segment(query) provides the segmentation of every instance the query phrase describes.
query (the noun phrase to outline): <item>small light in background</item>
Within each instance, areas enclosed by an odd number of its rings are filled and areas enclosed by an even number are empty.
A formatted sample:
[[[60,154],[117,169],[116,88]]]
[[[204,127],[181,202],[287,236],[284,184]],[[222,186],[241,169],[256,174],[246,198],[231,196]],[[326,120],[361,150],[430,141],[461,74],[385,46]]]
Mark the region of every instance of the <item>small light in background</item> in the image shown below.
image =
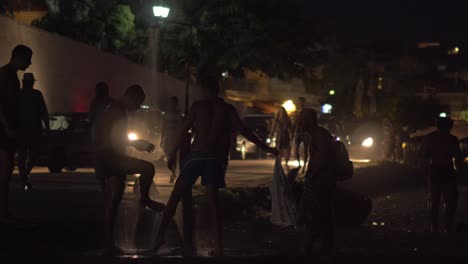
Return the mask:
[[[223,72],[222,71],[222,76],[223,78],[227,78],[229,75],[227,71]]]
[[[143,109],[147,109],[151,108],[147,105],[141,105],[141,107],[139,108]]]
[[[330,114],[332,109],[332,105],[328,104],[324,104],[322,107],[322,113],[325,113]]]
[[[334,90],[330,90],[329,93],[330,95],[334,95],[335,93],[335,91]]]
[[[447,117],[447,114],[445,112],[441,112],[439,115],[439,117]]]
[[[455,47],[451,49],[448,51],[449,56],[450,55],[454,55],[459,54],[460,50],[460,49],[459,47]]]
[[[285,109],[288,113],[296,111],[296,107],[292,100],[288,100],[282,104],[282,108],[283,106]]]

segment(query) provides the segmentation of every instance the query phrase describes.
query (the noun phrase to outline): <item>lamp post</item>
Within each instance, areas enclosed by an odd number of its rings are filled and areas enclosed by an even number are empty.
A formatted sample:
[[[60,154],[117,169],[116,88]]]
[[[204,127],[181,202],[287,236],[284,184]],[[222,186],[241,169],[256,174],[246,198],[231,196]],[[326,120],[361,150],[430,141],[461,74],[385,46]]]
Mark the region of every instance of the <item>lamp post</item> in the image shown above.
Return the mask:
[[[184,256],[193,256],[193,230],[194,216],[193,212],[192,189],[190,188],[182,195],[182,206],[183,210],[182,214],[183,222],[183,232],[184,248],[183,246]],[[153,8],[153,13],[156,19],[156,21],[160,21],[189,27],[189,35],[186,41],[190,43],[192,36],[192,25],[187,23],[172,21],[165,19],[169,16],[170,8],[160,5],[154,5]],[[187,118],[189,103],[189,89],[190,69],[189,58],[187,61],[186,77],[185,94],[185,109],[184,114]],[[188,147],[190,144],[190,136],[188,135],[186,142],[181,146],[180,153],[180,158],[182,158],[188,154]],[[159,24],[156,25],[155,40],[157,41],[156,46],[157,46],[156,53],[159,49]]]
[[[177,21],[173,21],[166,19],[169,15],[170,11],[170,8],[162,5],[154,5],[153,8],[153,14],[157,21],[175,24],[188,27],[189,29],[189,35],[187,38],[187,43],[190,43],[192,36],[192,24]],[[189,101],[189,91],[190,69],[190,65],[187,61],[186,77],[185,94],[185,112],[184,110],[185,117],[188,113]],[[155,31],[156,44],[159,48],[159,25],[156,25],[156,33]],[[159,50],[157,47],[156,52]]]

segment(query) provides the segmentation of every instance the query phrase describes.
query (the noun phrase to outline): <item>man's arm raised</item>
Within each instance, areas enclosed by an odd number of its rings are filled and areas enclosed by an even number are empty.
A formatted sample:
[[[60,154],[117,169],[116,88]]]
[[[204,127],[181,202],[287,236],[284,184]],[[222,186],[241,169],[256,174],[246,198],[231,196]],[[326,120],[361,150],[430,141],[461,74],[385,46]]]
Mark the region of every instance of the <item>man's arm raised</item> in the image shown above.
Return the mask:
[[[231,106],[230,109],[231,119],[233,123],[233,127],[239,131],[243,136],[267,152],[271,153],[277,156],[279,152],[276,148],[272,148],[266,145],[266,143],[259,139],[242,121],[239,117],[235,109]]]

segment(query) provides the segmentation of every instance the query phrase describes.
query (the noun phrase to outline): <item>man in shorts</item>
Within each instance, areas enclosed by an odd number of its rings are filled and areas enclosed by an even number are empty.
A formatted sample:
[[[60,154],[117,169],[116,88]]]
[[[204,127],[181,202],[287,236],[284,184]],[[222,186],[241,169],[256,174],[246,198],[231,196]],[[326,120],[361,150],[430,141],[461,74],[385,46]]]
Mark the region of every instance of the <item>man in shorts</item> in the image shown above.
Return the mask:
[[[140,192],[141,194],[140,203],[145,206],[155,210],[161,210],[165,207],[163,204],[150,199],[149,193],[155,172],[155,169],[152,163],[125,155],[127,145],[131,146],[140,151],[145,151],[152,152],[156,146],[143,139],[133,141],[129,140],[127,134],[128,116],[130,112],[135,112],[145,100],[145,95],[143,89],[137,85],[131,85],[120,99],[111,102],[96,119],[96,162],[102,170],[103,175],[105,175],[105,224],[104,228],[105,238],[105,253],[110,255],[119,251],[114,245],[114,239],[113,234],[117,210],[124,192],[126,176],[128,174],[140,174]]]
[[[13,222],[8,211],[8,202],[10,182],[14,168],[14,158],[17,145],[17,126],[18,104],[20,87],[20,83],[17,74],[18,71],[25,71],[31,65],[32,51],[29,47],[22,45],[18,45],[13,49],[9,63],[0,68],[0,224]]]
[[[234,107],[218,97],[219,85],[216,77],[211,76],[201,78],[200,83],[206,99],[195,102],[192,106],[179,134],[178,141],[171,152],[173,156],[184,140],[188,131],[192,129],[194,137],[190,152],[181,166],[181,171],[164,211],[157,239],[157,248],[163,243],[164,235],[170,221],[173,217],[178,203],[184,193],[195,183],[199,176],[203,177],[201,183],[207,187],[208,198],[216,224],[213,224],[216,244],[213,254],[217,256],[223,255],[221,215],[217,189],[225,187],[225,178],[231,141],[231,133],[237,130],[248,139],[267,152],[277,155],[279,150],[269,147],[257,137],[240,119]]]
[[[444,229],[441,231],[450,232],[454,232],[454,222],[458,201],[458,195],[456,175],[460,173],[463,165],[463,159],[459,144],[458,138],[449,133],[453,126],[453,121],[449,118],[439,117],[436,123],[438,129],[425,137],[423,141],[422,154],[429,173],[429,181],[431,201],[430,200],[431,220],[431,232],[439,232],[439,213],[441,196],[443,197],[444,207]],[[454,168],[453,160],[455,160],[456,170]]]

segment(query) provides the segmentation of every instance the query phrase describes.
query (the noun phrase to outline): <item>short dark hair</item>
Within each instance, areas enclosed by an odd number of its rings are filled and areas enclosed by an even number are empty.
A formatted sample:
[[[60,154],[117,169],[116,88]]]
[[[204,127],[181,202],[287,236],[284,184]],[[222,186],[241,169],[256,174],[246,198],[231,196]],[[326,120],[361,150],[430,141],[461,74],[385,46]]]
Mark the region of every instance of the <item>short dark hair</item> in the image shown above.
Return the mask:
[[[32,51],[30,48],[24,45],[17,45],[12,51],[12,55],[11,53],[12,58],[23,57],[23,58],[27,57],[31,57],[33,52]]]
[[[216,76],[212,75],[208,75],[204,76],[201,76],[199,79],[199,83],[203,89],[205,89],[211,93],[217,95],[219,92],[220,88],[219,84],[218,79]]]
[[[452,119],[447,117],[438,117],[436,121],[436,125],[439,130],[446,131],[450,131],[453,127],[454,123]]]
[[[139,85],[135,84],[127,88],[124,95],[127,96],[128,96],[133,99],[140,100],[144,101],[146,97],[142,87]]]

